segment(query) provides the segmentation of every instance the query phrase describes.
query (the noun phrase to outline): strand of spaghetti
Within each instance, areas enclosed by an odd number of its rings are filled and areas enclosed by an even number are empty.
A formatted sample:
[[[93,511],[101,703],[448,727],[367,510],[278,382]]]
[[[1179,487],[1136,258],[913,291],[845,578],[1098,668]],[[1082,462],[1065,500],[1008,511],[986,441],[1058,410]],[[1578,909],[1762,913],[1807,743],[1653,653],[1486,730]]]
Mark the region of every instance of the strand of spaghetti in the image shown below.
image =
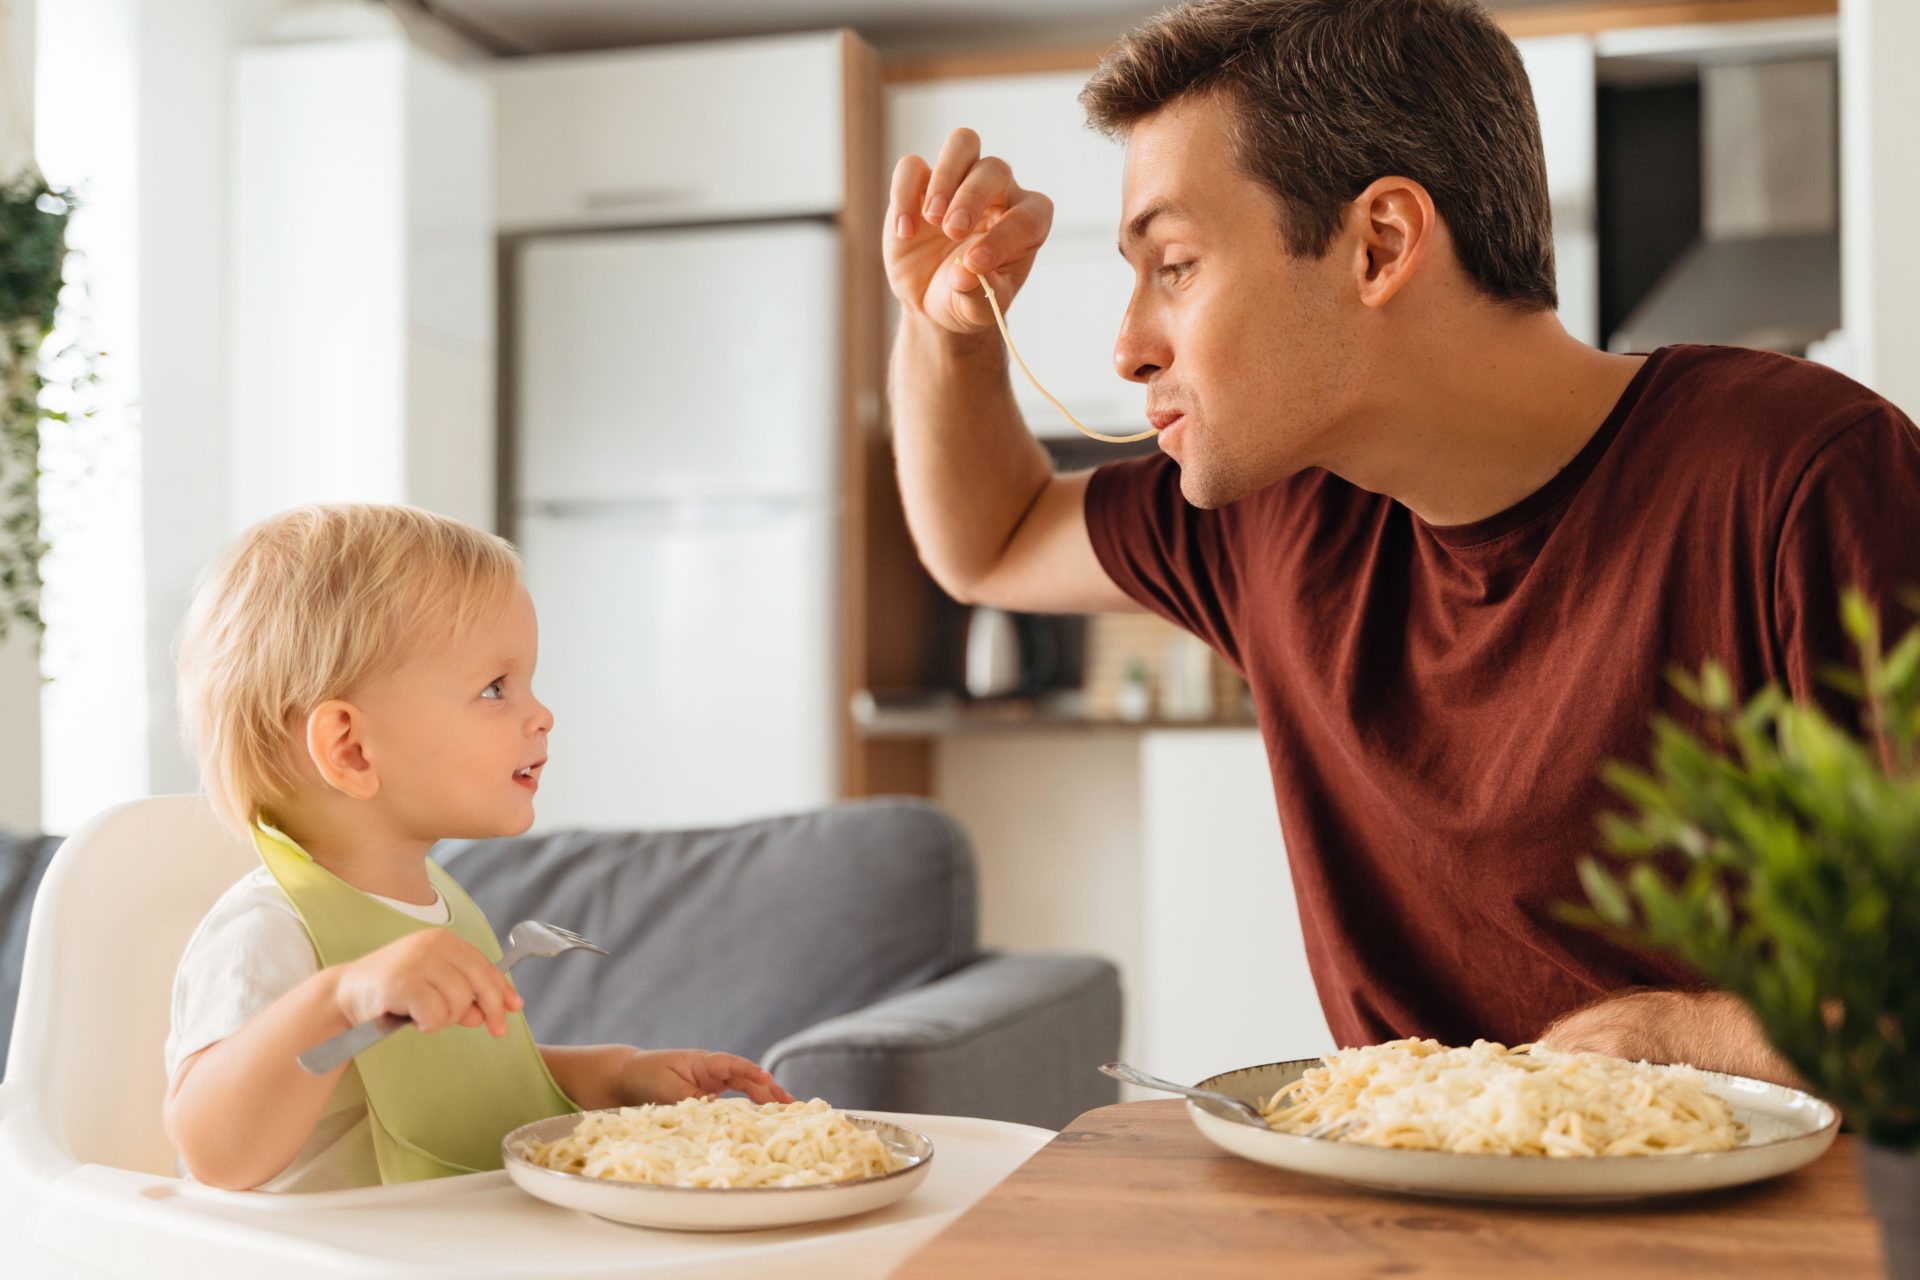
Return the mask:
[[[1152,429],[1132,435],[1117,436],[1100,433],[1087,427],[1077,420],[1064,404],[1049,392],[1037,379],[1025,363],[1013,340],[993,289],[984,276],[976,274],[982,285],[1002,337],[1017,364],[1032,386],[1046,399],[1077,429],[1093,439],[1109,443],[1131,443],[1150,438],[1156,433]]]

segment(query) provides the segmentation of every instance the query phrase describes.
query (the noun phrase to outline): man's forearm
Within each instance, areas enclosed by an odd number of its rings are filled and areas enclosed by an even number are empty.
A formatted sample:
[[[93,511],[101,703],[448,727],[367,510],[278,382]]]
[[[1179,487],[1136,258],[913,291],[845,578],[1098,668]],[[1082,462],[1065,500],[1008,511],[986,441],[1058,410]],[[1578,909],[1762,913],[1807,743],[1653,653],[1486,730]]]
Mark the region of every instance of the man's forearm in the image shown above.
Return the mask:
[[[1734,995],[1718,991],[1635,990],[1613,995],[1563,1016],[1541,1033],[1537,1040],[1563,1050],[1599,1052],[1630,1059],[1690,1064],[1700,1068],[1806,1088],[1795,1071],[1772,1047],[1753,1012]]]
[[[996,334],[954,335],[909,312],[902,320],[892,356],[890,392],[895,426],[894,443],[907,521],[923,562],[939,584],[958,600],[969,600],[974,585],[990,572],[1053,473],[1048,456],[1026,426],[1012,396],[1004,351]]]

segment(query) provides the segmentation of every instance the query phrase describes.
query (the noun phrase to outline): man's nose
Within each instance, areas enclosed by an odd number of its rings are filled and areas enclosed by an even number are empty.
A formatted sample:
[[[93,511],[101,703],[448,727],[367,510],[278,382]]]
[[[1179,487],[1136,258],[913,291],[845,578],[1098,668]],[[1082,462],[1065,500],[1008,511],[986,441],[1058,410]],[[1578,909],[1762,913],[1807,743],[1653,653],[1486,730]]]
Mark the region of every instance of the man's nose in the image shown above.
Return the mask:
[[[1165,340],[1131,307],[1123,322],[1114,351],[1115,368],[1123,379],[1145,385],[1157,373],[1170,366],[1172,357]]]

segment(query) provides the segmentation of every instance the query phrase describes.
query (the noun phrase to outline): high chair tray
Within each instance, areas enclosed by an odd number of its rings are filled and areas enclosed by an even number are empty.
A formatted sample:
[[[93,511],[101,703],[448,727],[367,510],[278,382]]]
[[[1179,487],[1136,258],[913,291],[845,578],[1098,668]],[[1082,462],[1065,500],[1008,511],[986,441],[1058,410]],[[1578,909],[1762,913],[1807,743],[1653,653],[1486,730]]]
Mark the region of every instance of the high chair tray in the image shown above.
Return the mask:
[[[915,1195],[870,1215],[808,1226],[726,1235],[689,1234],[620,1225],[536,1200],[499,1172],[384,1188],[301,1195],[222,1192],[179,1180],[91,1165],[76,1166],[21,1201],[11,1194],[0,1209],[0,1273],[41,1278],[118,1276],[142,1280],[303,1279],[309,1277],[517,1277],[546,1280],[667,1273],[701,1278],[782,1276],[783,1280],[885,1276],[1055,1136],[1043,1128],[970,1118],[862,1112],[916,1129],[931,1138],[940,1155]]]

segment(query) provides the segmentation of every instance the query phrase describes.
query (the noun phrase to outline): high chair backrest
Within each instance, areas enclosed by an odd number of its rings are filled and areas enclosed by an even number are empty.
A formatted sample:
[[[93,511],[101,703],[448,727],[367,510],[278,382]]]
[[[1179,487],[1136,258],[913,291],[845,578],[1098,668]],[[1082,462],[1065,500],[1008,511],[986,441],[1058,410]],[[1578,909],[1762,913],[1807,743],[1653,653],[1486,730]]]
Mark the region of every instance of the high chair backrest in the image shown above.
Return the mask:
[[[201,796],[162,796],[125,803],[96,816],[65,841],[48,867],[33,906],[6,1077],[9,1089],[18,1086],[41,1107],[49,1136],[78,1161],[161,1174],[175,1173],[175,1156],[161,1125],[161,1108],[166,1088],[163,1054],[169,1028],[171,986],[177,964],[196,925],[223,892],[258,862],[252,846],[221,826]]]

